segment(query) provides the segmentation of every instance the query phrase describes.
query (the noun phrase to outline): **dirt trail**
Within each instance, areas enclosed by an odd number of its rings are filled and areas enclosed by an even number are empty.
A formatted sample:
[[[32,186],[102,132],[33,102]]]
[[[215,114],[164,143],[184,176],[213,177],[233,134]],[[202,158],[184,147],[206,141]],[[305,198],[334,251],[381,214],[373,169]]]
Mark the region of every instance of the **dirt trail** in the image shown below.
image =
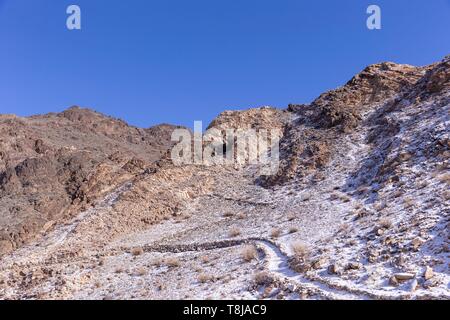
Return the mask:
[[[283,289],[294,291],[302,292],[306,291],[323,299],[365,299],[376,298],[365,292],[354,293],[343,288],[332,287],[318,281],[313,281],[294,271],[289,265],[290,256],[283,251],[276,243],[267,239],[257,238],[245,238],[247,239],[225,240],[214,242],[185,244],[161,245],[153,245],[143,246],[143,251],[147,253],[151,252],[156,253],[169,253],[200,252],[235,247],[245,244],[253,244],[263,251],[264,255],[264,264],[266,269],[274,278],[275,284]],[[109,255],[114,255],[123,252],[131,252],[133,248],[122,247],[119,251],[110,252]]]
[[[339,285],[328,283],[319,278],[310,276],[296,272],[290,265],[291,256],[287,253],[277,244],[270,240],[262,238],[243,238],[245,239],[225,240],[201,243],[181,244],[149,245],[141,247],[145,253],[174,253],[199,252],[236,247],[246,244],[253,244],[261,250],[264,254],[264,261],[265,270],[270,273],[273,277],[275,285],[282,289],[300,293],[307,292],[310,296],[313,295],[321,299],[341,300],[382,299],[407,299],[412,297],[409,293],[402,294],[385,292],[380,290],[373,290],[369,291],[348,286]],[[121,247],[119,251],[110,252],[109,255],[114,255],[123,252],[131,252],[133,248]],[[424,299],[437,298],[436,296],[424,294],[415,297],[418,299]]]

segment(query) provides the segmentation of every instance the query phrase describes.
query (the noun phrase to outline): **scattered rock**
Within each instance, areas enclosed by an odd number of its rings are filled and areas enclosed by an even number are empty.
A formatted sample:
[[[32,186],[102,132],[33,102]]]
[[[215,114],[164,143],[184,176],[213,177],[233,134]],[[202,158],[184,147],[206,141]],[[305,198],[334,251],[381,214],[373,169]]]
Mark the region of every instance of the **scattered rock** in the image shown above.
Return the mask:
[[[57,222],[53,220],[49,220],[51,221],[46,222],[42,228],[41,231],[42,234],[46,234],[56,223]]]
[[[396,287],[400,284],[399,283],[396,277],[395,276],[391,276],[389,280],[389,284],[392,286]]]
[[[425,280],[429,280],[430,279],[434,276],[434,272],[432,268],[428,266],[425,269],[424,274],[423,276]]]
[[[411,241],[411,246],[414,251],[418,251],[420,247],[421,247],[424,242],[423,240],[416,238]]]
[[[336,264],[332,264],[328,266],[327,271],[329,274],[334,275],[341,275],[342,273],[342,267],[340,265]]]
[[[362,269],[362,265],[361,263],[352,261],[347,264],[345,269],[348,270],[357,270]]]
[[[405,281],[413,279],[415,276],[415,274],[409,273],[397,273],[393,276],[399,281]]]
[[[417,279],[413,279],[410,283],[408,287],[408,290],[411,292],[417,291],[416,290],[418,286],[418,282]]]
[[[322,257],[321,257],[317,259],[312,262],[312,264],[311,264],[313,269],[320,269],[326,264],[327,260],[326,258]]]

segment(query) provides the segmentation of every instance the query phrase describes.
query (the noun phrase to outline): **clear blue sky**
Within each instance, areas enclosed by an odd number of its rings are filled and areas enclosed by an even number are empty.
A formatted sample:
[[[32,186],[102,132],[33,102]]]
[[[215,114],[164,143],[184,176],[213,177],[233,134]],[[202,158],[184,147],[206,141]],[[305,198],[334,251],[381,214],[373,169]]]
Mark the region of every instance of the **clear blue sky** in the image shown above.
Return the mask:
[[[271,105],[283,108],[288,104],[309,102],[322,92],[343,84],[367,65],[383,61],[425,65],[441,59],[450,52],[450,0],[342,0],[338,1],[310,0],[141,0],[114,1],[109,0],[0,0],[0,113],[12,113],[23,115],[60,111],[72,105],[87,106],[145,128],[163,122],[182,124],[192,126],[194,120],[202,120],[207,123],[224,109],[243,109],[263,105]],[[370,3],[381,6],[383,30],[370,32],[366,27],[366,9]],[[66,7],[71,4],[78,4],[82,10],[82,31],[68,31],[66,27]]]

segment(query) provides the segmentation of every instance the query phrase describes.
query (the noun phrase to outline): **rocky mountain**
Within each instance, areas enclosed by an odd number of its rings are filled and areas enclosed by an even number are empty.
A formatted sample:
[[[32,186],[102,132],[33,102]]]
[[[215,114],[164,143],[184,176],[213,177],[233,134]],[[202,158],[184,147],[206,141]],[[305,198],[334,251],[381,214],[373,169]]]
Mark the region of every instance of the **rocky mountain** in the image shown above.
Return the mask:
[[[135,176],[141,174],[171,148],[171,134],[175,126],[162,125],[146,129],[135,128],[120,120],[111,118],[90,110],[73,107],[61,113],[23,118],[12,115],[0,115],[0,253],[8,252],[31,240],[39,233],[45,233],[51,226],[75,215]]]
[[[169,140],[175,126],[163,125],[148,129],[137,128],[87,109],[73,108],[61,113],[24,118],[8,115],[0,116],[0,253],[0,298],[55,299],[177,299],[218,298],[337,299],[449,299],[450,194],[449,190],[450,56],[425,68],[386,62],[369,66],[340,88],[325,93],[309,104],[292,104],[285,110],[267,107],[222,113],[208,127],[219,129],[278,129],[283,133],[280,144],[280,166],[275,175],[261,176],[257,165],[235,166],[173,165],[169,156],[173,143]]]

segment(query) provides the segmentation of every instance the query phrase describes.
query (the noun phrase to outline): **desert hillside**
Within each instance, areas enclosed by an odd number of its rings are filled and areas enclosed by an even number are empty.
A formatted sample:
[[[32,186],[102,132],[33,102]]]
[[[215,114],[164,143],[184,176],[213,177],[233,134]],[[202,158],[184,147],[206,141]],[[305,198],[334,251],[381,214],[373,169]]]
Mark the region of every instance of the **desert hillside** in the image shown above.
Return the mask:
[[[285,110],[268,107],[223,112],[208,127],[221,130],[243,128],[281,130],[280,165],[275,175],[261,175],[256,164],[237,168],[233,166],[174,165],[170,160],[171,134],[178,126],[164,125],[142,129],[87,109],[73,107],[61,113],[24,117],[0,114],[0,299],[333,299],[450,299],[450,219],[450,169],[450,60],[450,56],[435,64],[419,67],[388,62],[369,66],[338,89],[324,93],[310,104],[292,104]]]

